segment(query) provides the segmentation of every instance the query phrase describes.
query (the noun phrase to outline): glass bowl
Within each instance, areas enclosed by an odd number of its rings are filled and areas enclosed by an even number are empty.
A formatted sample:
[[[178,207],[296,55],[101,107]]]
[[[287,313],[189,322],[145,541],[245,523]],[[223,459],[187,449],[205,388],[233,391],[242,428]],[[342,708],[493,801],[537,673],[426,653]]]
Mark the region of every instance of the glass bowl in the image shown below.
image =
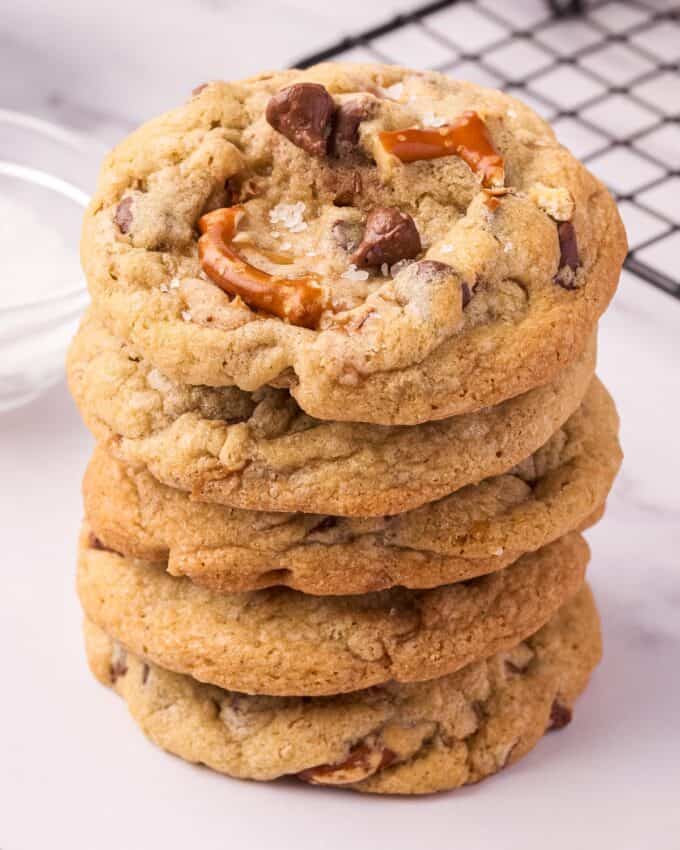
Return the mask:
[[[97,143],[45,121],[16,112],[0,110],[0,411],[11,409],[31,400],[62,378],[67,345],[76,328],[79,316],[88,303],[87,290],[78,260],[82,216],[104,148]]]

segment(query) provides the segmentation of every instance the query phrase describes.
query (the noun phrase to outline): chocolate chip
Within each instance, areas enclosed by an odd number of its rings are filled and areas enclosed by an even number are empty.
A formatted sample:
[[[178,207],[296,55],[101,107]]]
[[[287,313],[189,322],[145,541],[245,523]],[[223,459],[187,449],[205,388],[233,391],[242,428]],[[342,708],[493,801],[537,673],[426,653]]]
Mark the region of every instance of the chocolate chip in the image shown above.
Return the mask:
[[[462,282],[461,286],[462,308],[465,309],[472,297],[472,291],[468,284]]]
[[[345,220],[338,220],[332,225],[331,233],[334,240],[342,249],[349,253],[354,252],[361,242],[361,227],[358,223]]]
[[[574,282],[574,275],[580,264],[576,233],[573,224],[569,221],[558,223],[558,235],[560,250],[560,258],[558,272],[555,278],[557,283],[567,289],[572,289],[576,288]]]
[[[132,207],[133,200],[132,196],[126,196],[121,200],[116,209],[114,216],[114,221],[123,235],[128,233],[133,220]]]
[[[370,212],[367,219],[363,238],[360,245],[351,258],[352,262],[361,268],[372,267],[379,267],[384,263],[391,265],[403,259],[413,259],[422,249],[419,233],[412,218],[395,207],[379,207]]]
[[[283,89],[270,99],[266,109],[266,121],[294,144],[313,156],[322,156],[326,154],[335,110],[335,105],[331,96],[322,85],[313,83],[298,83]]]
[[[572,710],[567,706],[560,702],[559,699],[555,699],[552,704],[548,729],[551,730],[558,730],[563,728],[571,722],[572,718]]]
[[[359,127],[362,121],[369,117],[369,109],[367,104],[359,100],[352,100],[341,104],[337,109],[330,144],[330,150],[336,157],[345,157],[354,152],[359,142]]]

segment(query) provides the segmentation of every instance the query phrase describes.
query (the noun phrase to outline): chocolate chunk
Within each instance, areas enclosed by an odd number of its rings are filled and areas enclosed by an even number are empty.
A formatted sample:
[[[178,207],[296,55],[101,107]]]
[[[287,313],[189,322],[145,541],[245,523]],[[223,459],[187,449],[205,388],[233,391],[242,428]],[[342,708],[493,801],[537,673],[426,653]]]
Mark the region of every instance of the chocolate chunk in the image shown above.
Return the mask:
[[[354,152],[359,142],[359,127],[362,121],[369,117],[369,109],[367,104],[359,100],[352,100],[339,105],[335,114],[335,120],[330,142],[330,150],[336,157],[345,157]]]
[[[334,241],[344,250],[349,253],[355,251],[361,242],[361,227],[358,223],[345,220],[338,220],[333,225],[331,231]]]
[[[322,85],[313,83],[298,83],[283,89],[270,99],[266,109],[266,121],[294,144],[313,156],[322,156],[326,154],[335,110],[335,105],[331,96]]]
[[[132,196],[126,196],[121,200],[116,209],[114,216],[114,221],[122,234],[128,234],[133,219],[132,206],[133,200]]]
[[[466,283],[462,283],[461,286],[462,308],[465,309],[472,297],[472,291],[470,287]]]
[[[379,207],[370,212],[367,219],[363,238],[358,248],[351,258],[352,262],[361,268],[372,267],[379,267],[384,263],[391,265],[401,260],[415,258],[422,248],[418,231],[412,218],[395,207]]]
[[[574,276],[580,264],[576,233],[573,224],[569,221],[558,223],[558,235],[560,250],[559,270],[554,280],[560,285],[567,289],[575,289]]]
[[[572,710],[567,706],[560,702],[559,699],[555,699],[551,708],[548,730],[558,730],[563,728],[571,722],[572,718]]]

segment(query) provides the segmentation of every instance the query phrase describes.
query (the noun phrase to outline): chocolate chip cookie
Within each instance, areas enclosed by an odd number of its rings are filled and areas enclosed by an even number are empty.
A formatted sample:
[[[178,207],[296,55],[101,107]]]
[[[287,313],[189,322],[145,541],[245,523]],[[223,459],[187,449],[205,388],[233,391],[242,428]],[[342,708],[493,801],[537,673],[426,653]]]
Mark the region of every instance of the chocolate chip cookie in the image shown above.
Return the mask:
[[[163,568],[107,550],[85,528],[81,542],[77,586],[85,615],[131,651],[166,668],[224,688],[257,694],[318,696],[356,690],[392,681],[421,681],[450,673],[473,661],[512,646],[539,628],[580,588],[590,553],[580,534],[569,534],[497,573],[430,590],[392,589],[364,595],[322,597],[306,595],[284,587],[239,594],[215,594],[183,578],[170,577]]]
[[[546,444],[508,473],[468,486],[439,501],[401,515],[371,519],[248,511],[192,501],[185,492],[160,484],[145,468],[120,462],[98,446],[86,473],[83,484],[85,512],[90,528],[103,545],[130,557],[162,562],[171,575],[184,575],[216,592],[242,592],[281,584],[316,595],[364,593],[399,585],[414,588],[433,587],[496,571],[568,532],[588,524],[602,508],[622,458],[617,438],[618,420],[614,404],[601,383],[595,379],[580,408]]]
[[[592,338],[581,357],[562,370],[552,382],[488,409],[416,426],[383,426],[314,420],[302,411],[286,389],[265,388],[252,394],[235,388],[199,387],[174,383],[140,357],[135,349],[111,335],[93,315],[86,317],[70,349],[68,365],[69,385],[86,423],[114,456],[127,463],[142,464],[163,483],[191,492],[194,498],[247,509],[355,516],[384,516],[410,510],[471,483],[508,471],[547,441],[578,406],[586,392],[594,370],[595,346]]]
[[[411,424],[473,412],[550,382],[582,353],[615,288],[627,246],[615,204],[603,185],[560,145],[548,125],[522,103],[507,95],[438,74],[385,66],[325,64],[306,70],[264,74],[241,82],[216,82],[205,86],[184,105],[142,126],[107,157],[85,221],[82,245],[83,264],[96,308],[113,333],[133,344],[142,357],[175,383],[259,389],[267,384],[288,388],[302,409],[315,418],[392,424]]]
[[[450,789],[480,780],[517,761],[532,748],[546,731],[563,728],[571,719],[574,701],[584,688],[602,653],[598,618],[590,592],[586,586],[536,633],[510,648],[441,678],[422,683],[406,684],[393,682],[347,695],[307,698],[249,696],[200,683],[191,677],[170,672],[131,653],[91,622],[84,624],[88,661],[95,676],[123,697],[136,723],[154,743],[190,762],[199,763],[231,776],[262,781],[290,774],[310,783],[376,793],[420,794]]]

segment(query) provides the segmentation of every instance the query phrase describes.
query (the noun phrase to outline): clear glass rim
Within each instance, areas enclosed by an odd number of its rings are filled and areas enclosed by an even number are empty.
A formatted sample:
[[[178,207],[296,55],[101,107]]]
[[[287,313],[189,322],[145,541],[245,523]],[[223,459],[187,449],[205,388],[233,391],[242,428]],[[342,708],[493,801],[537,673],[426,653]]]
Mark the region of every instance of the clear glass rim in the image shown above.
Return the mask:
[[[44,136],[63,146],[79,152],[94,156],[101,157],[106,149],[102,143],[43,119],[28,114],[0,108],[0,123],[23,128]],[[72,183],[46,171],[26,165],[0,160],[0,174],[49,189],[76,203],[84,210],[90,199],[87,193]],[[74,287],[61,290],[47,297],[38,297],[0,309],[0,315],[12,315],[28,308],[59,303],[86,292],[86,285],[82,283]]]

